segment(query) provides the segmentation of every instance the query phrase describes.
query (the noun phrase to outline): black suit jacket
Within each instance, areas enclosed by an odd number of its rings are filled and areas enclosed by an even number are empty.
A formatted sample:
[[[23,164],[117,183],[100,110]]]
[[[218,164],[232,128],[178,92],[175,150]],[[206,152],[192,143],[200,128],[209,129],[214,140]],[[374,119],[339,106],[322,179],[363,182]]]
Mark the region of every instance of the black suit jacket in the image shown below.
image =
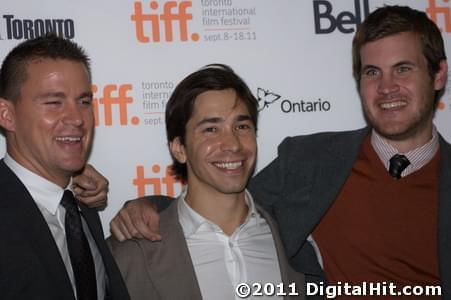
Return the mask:
[[[1,241],[0,250],[0,299],[12,299],[75,300],[71,283],[56,244],[46,222],[39,209],[23,184],[17,177],[6,165],[2,159],[0,165],[0,237]],[[88,225],[104,262],[107,279],[106,299],[117,300],[124,300],[129,299],[128,293],[119,271],[105,242],[102,228],[97,211],[80,204],[82,214]]]
[[[273,217],[277,221],[288,256],[295,270],[306,274],[307,281],[318,281],[323,279],[324,275],[318,263],[312,246],[306,240],[327,210],[332,205],[350,173],[358,155],[364,138],[369,133],[370,127],[358,130],[346,132],[332,132],[286,138],[280,145],[278,149],[278,157],[251,180],[250,189],[255,198]],[[441,167],[439,181],[438,235],[439,265],[443,299],[451,300],[451,219],[449,215],[451,211],[451,146],[440,136]]]

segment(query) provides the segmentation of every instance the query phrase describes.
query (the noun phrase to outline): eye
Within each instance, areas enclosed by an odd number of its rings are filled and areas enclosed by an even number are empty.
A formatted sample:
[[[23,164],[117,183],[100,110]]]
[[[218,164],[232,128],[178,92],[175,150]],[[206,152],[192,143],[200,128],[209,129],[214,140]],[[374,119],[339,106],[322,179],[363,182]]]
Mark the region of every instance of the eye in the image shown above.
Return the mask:
[[[207,133],[213,133],[218,131],[217,127],[209,126],[211,127],[207,127],[202,130],[202,132]]]
[[[48,100],[43,102],[45,104],[43,105],[53,106],[57,106],[62,104],[62,101],[60,100],[50,99],[52,100]]]
[[[253,132],[255,132],[253,123],[249,122],[244,122],[246,123],[240,123],[236,125],[235,129],[238,133],[247,134]]]
[[[91,106],[92,104],[92,98],[82,98],[81,100],[80,98],[80,103],[83,105],[87,106]]]
[[[373,68],[369,68],[364,71],[364,76],[369,77],[377,77],[379,74],[380,73],[379,70]]]
[[[238,126],[237,124],[237,129],[240,130],[248,130],[252,128],[252,126],[248,124],[239,124]]]
[[[399,66],[396,71],[397,71],[398,74],[403,74],[407,73],[413,69],[409,66]]]

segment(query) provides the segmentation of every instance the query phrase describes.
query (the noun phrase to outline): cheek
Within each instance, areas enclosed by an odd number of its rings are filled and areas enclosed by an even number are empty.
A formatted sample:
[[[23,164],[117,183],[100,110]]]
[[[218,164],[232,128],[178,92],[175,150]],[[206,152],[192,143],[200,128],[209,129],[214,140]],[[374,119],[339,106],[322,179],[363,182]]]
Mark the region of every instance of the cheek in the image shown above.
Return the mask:
[[[241,140],[241,143],[246,151],[250,153],[256,154],[257,152],[257,145],[256,136],[254,135],[250,135],[245,137],[244,136]]]
[[[422,85],[417,85],[417,87],[416,94],[423,98],[427,102],[429,102],[429,100],[434,98],[436,93],[432,85],[433,84],[426,84],[426,82],[423,82]],[[416,87],[414,86],[412,86],[412,89]]]
[[[205,138],[204,140],[200,141],[198,145],[197,146],[197,150],[199,153],[203,153],[203,155],[207,156],[215,153],[219,148],[220,142],[219,143],[218,139],[212,138]]]
[[[85,121],[85,122],[94,123],[94,113],[92,109],[90,109],[86,110],[83,114],[83,117]]]
[[[377,87],[375,83],[373,82],[365,82],[360,84],[360,94],[363,102],[369,102],[373,96],[377,93]]]
[[[40,127],[41,128],[50,128],[57,125],[61,117],[61,113],[56,111],[50,110],[38,109],[30,118],[35,125]]]
[[[360,94],[361,104],[365,112],[369,113],[375,109],[375,105],[373,104],[377,101],[375,100],[377,96],[376,94],[370,93],[366,92],[368,93],[362,93]]]
[[[189,143],[185,144],[185,152],[188,160],[201,160],[216,152],[218,148],[218,142],[214,138],[198,137],[189,138]]]

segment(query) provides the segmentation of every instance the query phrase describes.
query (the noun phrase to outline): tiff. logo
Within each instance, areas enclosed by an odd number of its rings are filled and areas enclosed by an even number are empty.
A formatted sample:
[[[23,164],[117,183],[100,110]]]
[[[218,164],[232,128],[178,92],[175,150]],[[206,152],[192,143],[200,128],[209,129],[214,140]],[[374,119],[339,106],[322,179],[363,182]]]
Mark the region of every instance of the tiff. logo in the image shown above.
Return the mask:
[[[161,166],[158,164],[154,164],[151,169],[151,175],[148,177],[146,177],[145,172],[145,167],[142,165],[138,165],[136,168],[136,177],[133,181],[133,185],[137,186],[137,196],[142,197],[147,194],[158,195],[163,195],[162,187],[165,186],[165,195],[172,197],[176,196],[175,189],[178,184],[180,191],[182,186],[181,181],[176,180],[170,173],[170,166],[166,167],[165,174],[160,174],[161,170]],[[152,193],[146,193],[146,187],[153,187]]]
[[[132,97],[128,96],[128,92],[132,91],[133,88],[131,84],[124,84],[120,85],[112,84],[108,84],[104,86],[101,97],[93,97],[93,104],[95,120],[95,125],[97,126],[101,125],[110,126],[117,124],[118,121],[120,126],[125,126],[130,123],[137,126],[140,122],[140,118],[133,116],[129,120],[128,107],[133,101]],[[117,115],[120,117],[116,120],[114,119],[113,108],[117,106]],[[97,85],[93,85],[93,92],[95,96],[99,89]],[[100,114],[102,110],[103,115]]]
[[[131,19],[135,24],[136,39],[142,43],[157,42],[161,42],[161,33],[164,32],[164,41],[169,42],[174,42],[174,25],[178,24],[179,41],[188,41],[188,21],[192,21],[193,15],[186,10],[192,6],[192,1],[182,1],[178,3],[177,1],[166,1],[163,5],[163,12],[158,12],[160,6],[158,1],[150,1],[149,5],[151,13],[143,13],[143,3],[139,2],[134,2],[134,14],[131,15]],[[198,41],[200,36],[196,33],[192,33],[190,37],[192,41]]]
[[[428,9],[427,7],[426,12],[429,16],[437,25],[441,30],[447,32],[451,32],[451,10],[448,4],[448,7],[444,6],[437,6],[437,1],[435,0],[429,0],[428,2],[429,4]],[[440,15],[442,18],[442,22],[440,22]],[[449,2],[449,0],[444,0],[444,2]],[[445,25],[442,28],[441,25]]]

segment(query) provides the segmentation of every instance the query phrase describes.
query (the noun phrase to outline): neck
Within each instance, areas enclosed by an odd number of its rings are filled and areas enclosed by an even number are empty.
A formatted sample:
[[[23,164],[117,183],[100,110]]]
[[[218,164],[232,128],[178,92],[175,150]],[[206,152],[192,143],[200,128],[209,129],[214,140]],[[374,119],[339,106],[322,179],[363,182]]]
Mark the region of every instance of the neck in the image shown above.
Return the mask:
[[[24,168],[45,179],[59,186],[63,189],[67,187],[71,179],[71,174],[60,174],[60,176],[53,176],[44,168],[38,164],[32,162],[34,161],[28,159],[18,151],[15,151],[15,149],[7,144],[7,153],[13,160]]]
[[[386,142],[396,149],[401,153],[406,153],[422,146],[429,142],[432,138],[433,125],[431,124],[422,130],[408,136],[395,136],[397,137],[386,136],[379,134]]]
[[[226,235],[230,235],[245,221],[248,211],[248,207],[245,202],[245,192],[229,194],[215,193],[213,194],[204,192],[200,193],[194,189],[190,189],[188,185],[188,190],[185,199],[186,203],[194,210],[202,216],[220,227]]]

